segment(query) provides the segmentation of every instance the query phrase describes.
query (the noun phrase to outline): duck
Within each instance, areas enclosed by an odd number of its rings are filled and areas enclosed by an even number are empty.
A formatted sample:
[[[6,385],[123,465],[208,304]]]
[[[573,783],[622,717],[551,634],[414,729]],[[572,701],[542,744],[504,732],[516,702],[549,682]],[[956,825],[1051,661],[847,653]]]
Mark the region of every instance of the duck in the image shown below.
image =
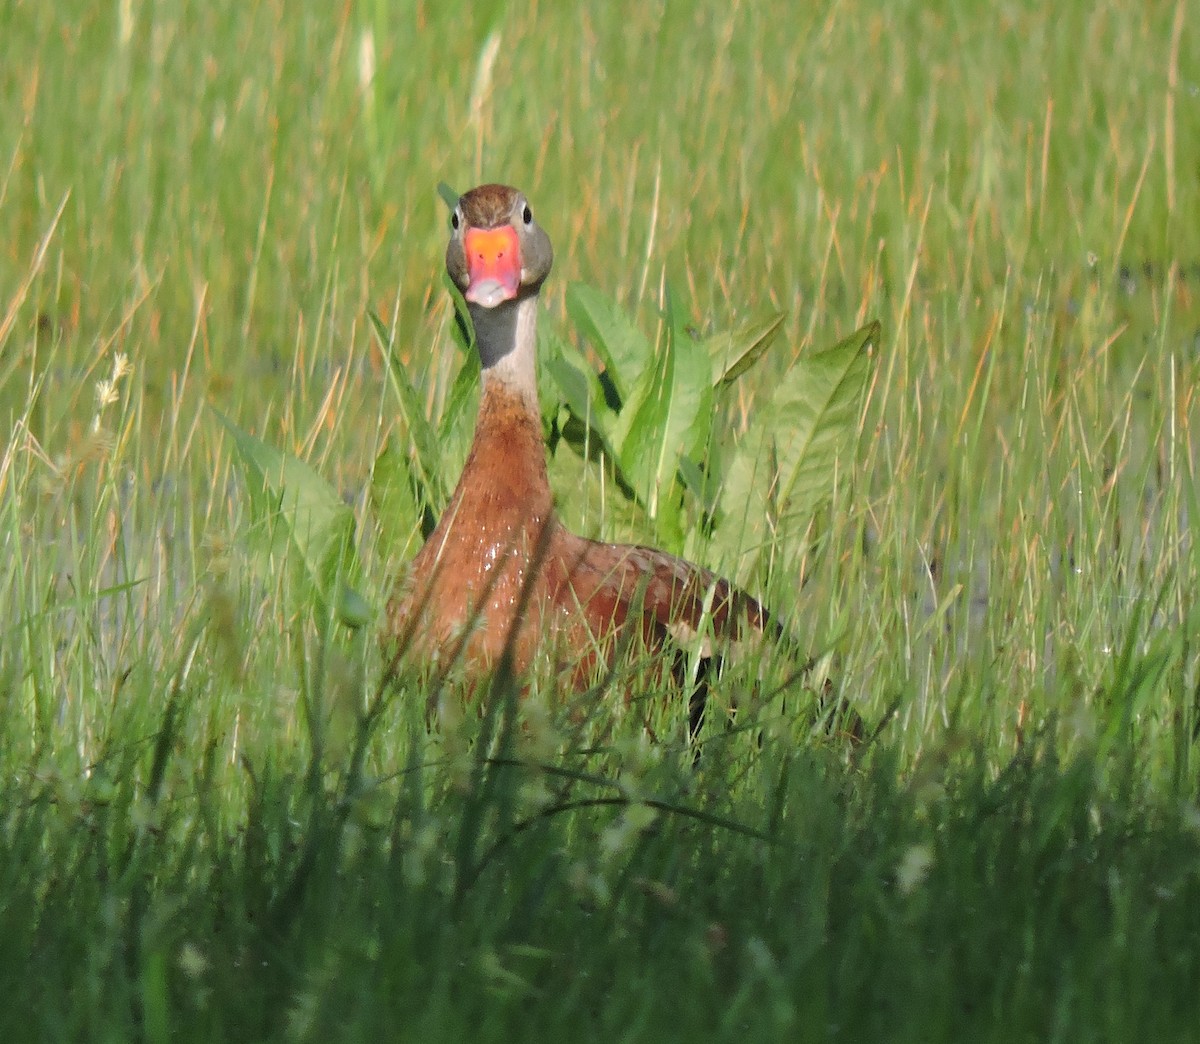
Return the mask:
[[[707,568],[650,546],[602,542],[572,533],[558,518],[549,480],[536,377],[536,355],[539,294],[553,267],[553,246],[522,191],[503,184],[484,184],[463,194],[452,211],[445,270],[464,298],[481,364],[481,393],[472,445],[450,501],[421,548],[397,582],[386,608],[385,638],[394,657],[461,668],[473,680],[485,679],[502,665],[521,677],[546,653],[575,689],[585,689],[635,639],[647,653],[677,651],[694,642],[723,644],[779,634],[779,627],[758,600]],[[693,692],[690,703],[693,729],[702,717],[702,703]]]

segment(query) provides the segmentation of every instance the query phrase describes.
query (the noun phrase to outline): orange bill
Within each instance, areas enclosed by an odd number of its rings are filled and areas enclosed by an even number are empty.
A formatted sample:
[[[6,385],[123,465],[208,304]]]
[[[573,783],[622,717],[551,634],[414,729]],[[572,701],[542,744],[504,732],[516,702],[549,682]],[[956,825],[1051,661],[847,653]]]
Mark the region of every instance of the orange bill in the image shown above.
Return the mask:
[[[516,297],[521,277],[520,247],[516,231],[510,224],[493,229],[467,229],[464,242],[469,280],[465,296],[467,300],[490,308],[502,302]]]

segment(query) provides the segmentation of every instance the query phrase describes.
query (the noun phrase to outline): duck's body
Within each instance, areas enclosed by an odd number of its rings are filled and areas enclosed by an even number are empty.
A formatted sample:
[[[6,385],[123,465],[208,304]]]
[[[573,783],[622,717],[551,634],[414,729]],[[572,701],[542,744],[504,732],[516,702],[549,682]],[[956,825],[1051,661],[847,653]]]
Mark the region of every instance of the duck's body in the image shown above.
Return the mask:
[[[507,649],[513,671],[523,673],[543,647],[583,685],[590,679],[596,664],[606,662],[630,628],[651,650],[696,633],[708,613],[713,635],[719,639],[765,630],[769,619],[757,601],[706,569],[652,548],[596,542],[570,533],[557,519],[549,486],[535,376],[537,295],[553,261],[549,240],[534,220],[522,193],[506,186],[484,185],[462,196],[454,215],[446,267],[464,293],[473,320],[482,364],[482,394],[473,444],[450,504],[413,562],[388,607],[388,631],[404,655],[437,661],[456,660],[478,674],[495,667]]]

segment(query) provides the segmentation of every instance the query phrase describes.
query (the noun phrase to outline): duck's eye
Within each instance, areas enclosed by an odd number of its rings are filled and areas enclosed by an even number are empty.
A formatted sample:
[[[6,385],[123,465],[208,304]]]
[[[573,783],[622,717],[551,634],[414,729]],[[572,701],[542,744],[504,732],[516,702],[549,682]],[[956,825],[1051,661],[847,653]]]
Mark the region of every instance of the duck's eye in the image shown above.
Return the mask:
[[[522,218],[525,225],[528,226],[532,225],[533,217],[530,207],[526,204],[523,208],[522,214]]]
[[[457,231],[460,226],[460,217],[457,209],[452,212],[451,221],[452,230]]]

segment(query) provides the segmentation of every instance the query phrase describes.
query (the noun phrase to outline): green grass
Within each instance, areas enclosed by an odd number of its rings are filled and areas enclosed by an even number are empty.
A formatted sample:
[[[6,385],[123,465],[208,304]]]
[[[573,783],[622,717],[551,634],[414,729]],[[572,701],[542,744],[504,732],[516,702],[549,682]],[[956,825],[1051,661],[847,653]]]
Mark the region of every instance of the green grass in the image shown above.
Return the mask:
[[[1194,413],[1200,366],[1200,28],[1187,5],[845,3],[811,11],[783,3],[540,5],[113,3],[16,2],[0,13],[0,469],[0,981],[0,1037],[15,1040],[1190,1040],[1200,1019],[1200,727]],[[736,671],[716,695],[741,698],[736,726],[712,715],[698,768],[682,741],[683,709],[655,693],[574,716],[553,700],[517,708],[502,683],[481,714],[425,729],[425,692],[410,680],[387,689],[371,626],[351,633],[305,598],[303,571],[263,548],[232,435],[215,412],[321,473],[354,508],[362,593],[378,609],[394,569],[420,538],[416,517],[377,521],[367,500],[373,461],[390,437],[407,438],[369,314],[381,315],[434,423],[461,363],[441,270],[446,214],[435,188],[489,178],[520,183],[557,246],[545,325],[568,338],[567,286],[595,285],[655,338],[665,297],[700,335],[787,312],[781,338],[724,402],[722,425],[746,432],[794,359],[877,317],[884,325],[856,445],[808,529],[783,531],[746,574],[876,734],[855,750],[812,727],[813,679],[772,690],[793,668],[788,651],[767,655],[757,698]],[[566,514],[592,534],[647,539],[655,528],[559,452],[553,474]],[[693,524],[680,540],[721,569],[745,566]],[[452,484],[466,445],[450,441],[442,478]]]

